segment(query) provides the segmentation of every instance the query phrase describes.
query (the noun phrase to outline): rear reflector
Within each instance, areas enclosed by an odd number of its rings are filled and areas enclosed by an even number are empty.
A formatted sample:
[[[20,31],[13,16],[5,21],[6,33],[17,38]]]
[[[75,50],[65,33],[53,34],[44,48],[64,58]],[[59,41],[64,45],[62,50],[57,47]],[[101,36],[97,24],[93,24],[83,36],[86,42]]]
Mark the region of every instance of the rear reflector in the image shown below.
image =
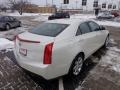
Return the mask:
[[[19,41],[31,43],[40,43],[40,41],[34,41],[22,39],[18,36],[15,37],[19,40]]]
[[[49,43],[51,44],[47,44],[45,47],[44,54],[44,59],[43,64],[51,64],[52,62],[52,53],[53,43]]]

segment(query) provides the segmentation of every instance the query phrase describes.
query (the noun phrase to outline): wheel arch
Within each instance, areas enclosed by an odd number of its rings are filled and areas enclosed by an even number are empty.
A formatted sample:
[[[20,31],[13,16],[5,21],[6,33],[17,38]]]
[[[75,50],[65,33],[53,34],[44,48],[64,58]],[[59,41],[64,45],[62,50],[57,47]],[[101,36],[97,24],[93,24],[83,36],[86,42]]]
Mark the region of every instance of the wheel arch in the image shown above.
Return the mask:
[[[83,61],[84,62],[85,57],[85,53],[83,52],[79,52],[74,58],[71,64],[70,65],[68,73],[69,74],[72,68],[73,62],[74,64],[75,58],[76,58],[80,55],[82,55]]]
[[[5,25],[9,25],[11,27],[10,23],[7,22]]]

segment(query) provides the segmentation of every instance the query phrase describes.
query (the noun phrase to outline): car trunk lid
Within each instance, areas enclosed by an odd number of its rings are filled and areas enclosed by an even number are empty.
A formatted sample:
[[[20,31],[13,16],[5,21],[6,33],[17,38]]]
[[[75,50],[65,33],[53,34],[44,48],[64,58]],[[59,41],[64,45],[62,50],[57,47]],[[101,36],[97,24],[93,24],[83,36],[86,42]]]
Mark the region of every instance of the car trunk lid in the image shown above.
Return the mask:
[[[19,58],[22,58],[19,60],[25,60],[30,62],[31,63],[43,63],[45,47],[47,44],[54,42],[54,37],[43,36],[41,35],[34,34],[27,32],[25,33],[23,33],[17,36],[16,39],[16,48],[17,56],[18,54]]]

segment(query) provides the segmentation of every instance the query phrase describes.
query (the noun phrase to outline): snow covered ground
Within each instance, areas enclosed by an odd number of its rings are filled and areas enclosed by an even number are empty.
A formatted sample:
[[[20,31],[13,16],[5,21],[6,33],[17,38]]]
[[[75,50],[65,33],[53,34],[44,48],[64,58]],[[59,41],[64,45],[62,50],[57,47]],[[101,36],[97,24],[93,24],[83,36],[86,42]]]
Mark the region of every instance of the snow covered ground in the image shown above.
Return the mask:
[[[115,19],[114,20],[114,21],[103,20],[99,21],[101,20],[96,20],[96,18],[94,14],[73,14],[75,15],[71,15],[71,18],[85,19],[89,19],[90,21],[90,19],[96,21],[98,24],[108,26],[120,27],[120,22],[119,23],[118,19],[120,20],[120,18]],[[27,16],[28,17],[32,16],[36,17],[32,20],[35,21],[47,21],[48,20],[48,16],[52,15],[50,14],[52,13],[42,13],[44,14],[40,13],[24,13],[21,15],[17,12],[13,12],[15,13],[1,13],[4,15],[12,16],[19,17],[23,17]]]
[[[15,16],[22,21],[23,24],[22,27],[12,29],[9,31],[0,31],[0,50],[2,50],[6,49],[7,52],[11,50],[13,50],[14,46],[14,42],[4,38],[6,38],[6,36],[10,38],[16,35],[21,32],[23,32],[29,30],[33,27],[34,27],[38,24],[39,24],[44,21],[47,21],[49,15],[52,15],[50,14],[40,14],[38,13],[34,14],[28,13],[24,13],[21,17],[19,14],[15,13],[10,13],[7,15],[14,16]],[[105,53],[105,55],[102,55],[101,53],[102,59],[101,57],[100,62],[97,62],[103,67],[108,67],[105,69],[109,69],[114,71],[118,73],[120,73],[120,49],[117,48],[117,46],[112,46],[114,47],[108,47],[108,49]],[[96,20],[94,15],[90,14],[74,14],[76,15],[71,15],[71,18],[87,19],[89,19],[94,20],[101,25],[110,26],[116,27],[120,27],[120,23],[118,22],[108,21],[104,20],[100,21]],[[112,39],[111,38],[111,43],[113,44],[117,44],[117,42]],[[112,29],[112,31],[114,31],[113,32],[118,30]],[[114,33],[111,34],[115,34],[114,36],[118,37],[116,35],[115,33]],[[96,61],[96,58],[93,58],[94,61]],[[67,86],[71,86],[73,83],[70,85]],[[99,69],[95,70],[98,71],[98,70]],[[70,89],[65,89],[68,90]],[[80,90],[79,88],[78,90]],[[105,88],[104,90],[106,90]],[[104,50],[103,51],[104,53]],[[109,75],[109,72],[108,73]]]
[[[119,49],[116,47],[109,47],[107,53],[106,51],[106,55],[102,57],[101,61],[100,62],[101,66],[105,67],[109,65],[109,69],[113,70],[119,73],[120,73],[120,56],[119,58],[120,53],[120,49]]]
[[[9,50],[14,48],[14,42],[4,38],[0,38],[0,50]]]
[[[15,13],[3,13],[3,15],[14,16],[20,17],[29,16],[36,16],[40,14],[41,13],[24,13],[21,15],[17,12],[13,12]]]
[[[98,19],[97,21],[95,15],[91,14],[74,14],[76,15],[72,15],[71,18],[85,19],[88,20],[93,20],[99,24],[99,25],[110,26],[116,27],[120,27],[120,22],[115,21],[117,20],[112,21],[102,20],[99,21]],[[117,19],[118,19],[118,18],[117,17]]]
[[[110,26],[116,27],[120,27],[120,22],[111,21],[107,21],[103,20],[104,21],[96,21],[99,25]]]

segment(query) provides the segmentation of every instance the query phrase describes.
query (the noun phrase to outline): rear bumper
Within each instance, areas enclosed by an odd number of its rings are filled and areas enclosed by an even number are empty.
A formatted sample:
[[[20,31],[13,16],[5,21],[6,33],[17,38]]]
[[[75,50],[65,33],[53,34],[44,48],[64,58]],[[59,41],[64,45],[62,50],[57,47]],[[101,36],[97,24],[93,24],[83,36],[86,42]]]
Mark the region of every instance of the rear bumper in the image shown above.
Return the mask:
[[[23,60],[21,60],[17,54],[15,52],[14,50],[14,53],[18,64],[24,69],[38,75],[42,77],[47,80],[55,78],[54,77],[53,75],[52,77],[50,70],[49,69],[50,65],[46,65],[39,63],[40,64],[36,63],[38,64],[34,63],[31,63],[27,61]]]

